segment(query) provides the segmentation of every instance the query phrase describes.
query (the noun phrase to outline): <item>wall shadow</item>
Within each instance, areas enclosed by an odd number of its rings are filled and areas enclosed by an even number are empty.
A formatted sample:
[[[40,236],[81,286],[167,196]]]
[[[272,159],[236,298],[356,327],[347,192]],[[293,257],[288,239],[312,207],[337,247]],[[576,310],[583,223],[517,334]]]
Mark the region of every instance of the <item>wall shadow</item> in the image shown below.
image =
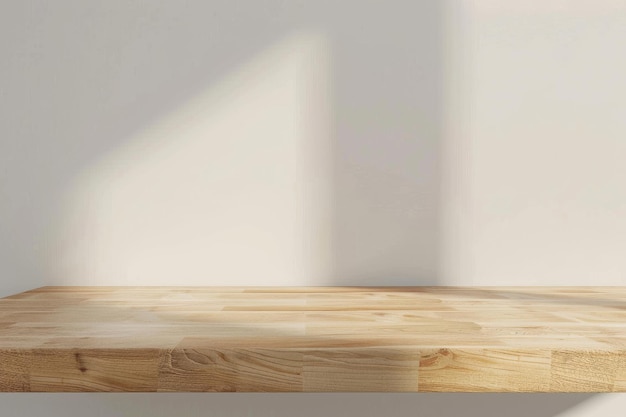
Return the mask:
[[[332,36],[334,48],[334,134],[332,150],[332,285],[424,285],[438,283],[441,188],[441,149],[443,113],[443,36],[443,1],[393,2],[384,5],[374,2],[360,2],[354,17],[359,23],[353,25],[337,24]],[[347,9],[356,5],[340,2]]]
[[[20,410],[20,414],[29,416],[44,415],[52,417],[88,415],[93,417],[120,416],[144,416],[163,417],[175,415],[196,416],[215,416],[244,417],[257,416],[290,417],[296,415],[304,417],[331,416],[355,417],[388,415],[400,417],[418,416],[429,417],[452,416],[498,416],[525,417],[529,415],[540,417],[555,417],[591,398],[591,394],[375,394],[247,394],[243,393],[137,394],[3,394],[3,401],[10,402],[14,410]]]

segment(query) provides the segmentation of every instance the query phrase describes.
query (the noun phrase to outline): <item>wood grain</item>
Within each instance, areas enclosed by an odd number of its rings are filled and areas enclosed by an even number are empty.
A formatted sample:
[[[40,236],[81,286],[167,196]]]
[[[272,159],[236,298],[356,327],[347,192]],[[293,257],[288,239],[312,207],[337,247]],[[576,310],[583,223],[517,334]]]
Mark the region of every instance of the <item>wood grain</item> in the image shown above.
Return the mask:
[[[626,287],[166,287],[44,287],[0,299],[0,391],[69,392],[92,391],[163,392],[339,392],[343,391],[438,392],[626,392]]]

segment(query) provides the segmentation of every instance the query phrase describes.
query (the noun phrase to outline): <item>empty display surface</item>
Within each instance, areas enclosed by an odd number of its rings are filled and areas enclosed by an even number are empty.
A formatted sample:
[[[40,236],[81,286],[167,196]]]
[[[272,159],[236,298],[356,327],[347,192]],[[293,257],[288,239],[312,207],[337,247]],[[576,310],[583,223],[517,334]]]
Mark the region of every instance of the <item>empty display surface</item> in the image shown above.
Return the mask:
[[[425,392],[626,392],[626,288],[622,287],[45,287],[0,299],[0,391],[68,392],[73,391],[186,392],[190,391],[321,392],[370,391]]]

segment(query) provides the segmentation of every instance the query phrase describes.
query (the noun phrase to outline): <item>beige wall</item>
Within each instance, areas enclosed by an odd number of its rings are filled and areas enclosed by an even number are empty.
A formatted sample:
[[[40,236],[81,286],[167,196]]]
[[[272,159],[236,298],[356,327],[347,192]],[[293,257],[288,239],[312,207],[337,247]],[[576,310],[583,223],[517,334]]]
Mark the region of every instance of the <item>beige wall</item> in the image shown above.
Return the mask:
[[[625,81],[626,5],[623,1],[320,1],[222,1],[181,3],[174,1],[76,2],[64,0],[53,3],[8,1],[0,17],[0,295],[46,284],[137,285],[298,285],[433,284],[566,285],[623,284],[626,273],[626,163]],[[1,394],[2,408],[14,415],[155,415],[286,416],[295,414],[375,416],[393,409],[394,415],[452,415],[622,416],[624,396],[554,395],[533,396],[419,395],[257,396],[253,395],[83,396]]]
[[[626,42],[626,3],[622,1],[538,1],[505,3],[496,1],[454,2],[450,12],[455,24],[450,26],[452,36],[448,72],[452,79],[447,85],[447,130],[445,174],[446,178],[446,246],[448,277],[459,282],[479,284],[528,285],[623,285],[626,281],[626,188],[626,139],[626,80],[626,55],[618,51]]]

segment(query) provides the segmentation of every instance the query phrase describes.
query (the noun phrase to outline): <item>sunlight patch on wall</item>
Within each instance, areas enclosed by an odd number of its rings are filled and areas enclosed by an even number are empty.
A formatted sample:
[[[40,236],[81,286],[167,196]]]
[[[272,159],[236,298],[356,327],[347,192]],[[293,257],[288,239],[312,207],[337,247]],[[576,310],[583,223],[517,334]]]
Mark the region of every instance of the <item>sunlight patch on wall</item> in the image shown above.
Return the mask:
[[[66,195],[63,216],[53,246],[59,249],[50,260],[50,284],[99,285],[305,285],[325,279],[329,266],[329,161],[331,126],[330,113],[330,46],[324,35],[302,32],[293,35],[256,56],[248,64],[220,80],[173,112],[129,139],[126,145],[105,157],[80,175]]]
[[[624,0],[604,0],[600,1],[594,0],[529,0],[521,2],[503,2],[499,0],[471,0],[462,3],[468,5],[481,14],[485,16],[491,15],[495,16],[528,17],[534,17],[540,14],[551,14],[557,16],[563,16],[563,13],[577,15],[582,18],[592,15],[601,15],[624,11]]]

